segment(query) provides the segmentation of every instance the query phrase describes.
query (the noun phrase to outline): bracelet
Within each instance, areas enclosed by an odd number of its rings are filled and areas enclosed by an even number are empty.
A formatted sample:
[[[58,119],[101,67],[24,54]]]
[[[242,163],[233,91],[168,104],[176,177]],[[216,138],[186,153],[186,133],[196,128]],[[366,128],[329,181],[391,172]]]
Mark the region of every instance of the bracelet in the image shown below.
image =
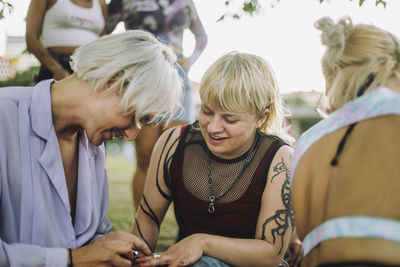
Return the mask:
[[[73,263],[72,254],[71,248],[68,248],[69,261],[68,266],[69,267],[73,267]]]

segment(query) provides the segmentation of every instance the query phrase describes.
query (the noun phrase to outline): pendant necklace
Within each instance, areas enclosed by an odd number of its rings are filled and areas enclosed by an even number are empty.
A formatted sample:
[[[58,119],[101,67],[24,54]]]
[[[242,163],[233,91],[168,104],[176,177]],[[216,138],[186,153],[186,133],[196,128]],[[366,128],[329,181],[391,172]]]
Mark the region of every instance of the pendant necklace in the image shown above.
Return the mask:
[[[243,173],[245,169],[248,165],[253,157],[255,150],[256,144],[259,138],[258,139],[259,136],[257,132],[256,136],[251,147],[248,152],[248,153],[236,175],[232,182],[223,192],[216,196],[214,192],[213,187],[211,172],[210,153],[210,152],[207,148],[207,170],[208,182],[209,196],[210,194],[209,201],[208,211],[210,214],[214,213],[215,209],[215,202],[225,196],[233,187]]]

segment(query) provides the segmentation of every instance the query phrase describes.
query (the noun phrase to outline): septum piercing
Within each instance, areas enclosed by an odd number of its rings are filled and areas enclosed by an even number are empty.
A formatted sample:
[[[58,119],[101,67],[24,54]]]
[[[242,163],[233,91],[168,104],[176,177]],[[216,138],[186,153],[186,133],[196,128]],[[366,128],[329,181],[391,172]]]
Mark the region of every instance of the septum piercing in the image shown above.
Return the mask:
[[[116,137],[115,133],[116,132],[112,131],[112,139],[113,141]]]

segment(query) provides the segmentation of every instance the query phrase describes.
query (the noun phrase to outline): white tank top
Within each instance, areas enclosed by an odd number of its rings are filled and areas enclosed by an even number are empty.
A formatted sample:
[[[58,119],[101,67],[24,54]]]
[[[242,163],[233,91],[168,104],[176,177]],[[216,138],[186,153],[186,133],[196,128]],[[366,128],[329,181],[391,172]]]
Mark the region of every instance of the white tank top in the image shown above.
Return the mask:
[[[69,0],[59,0],[49,9],[48,9],[44,17],[41,36],[43,45],[46,47],[63,46],[80,46],[97,39],[103,30],[105,23],[99,0],[92,0],[92,7],[88,8],[82,7],[75,4]]]

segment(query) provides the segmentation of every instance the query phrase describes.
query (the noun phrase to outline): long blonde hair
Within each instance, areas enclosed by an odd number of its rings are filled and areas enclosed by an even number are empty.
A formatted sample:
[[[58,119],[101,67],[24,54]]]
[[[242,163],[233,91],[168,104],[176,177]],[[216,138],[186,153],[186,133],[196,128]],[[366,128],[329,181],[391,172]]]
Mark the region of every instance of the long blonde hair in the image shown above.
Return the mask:
[[[230,52],[217,59],[207,70],[201,80],[199,91],[202,102],[207,103],[213,107],[220,106],[223,110],[237,112],[247,112],[258,117],[267,109],[269,109],[269,113],[268,117],[260,127],[261,132],[278,136],[287,141],[293,142],[293,138],[287,134],[283,127],[284,115],[284,109],[276,79],[271,66],[266,60],[258,56],[246,53]]]
[[[315,22],[315,27],[321,31],[321,43],[326,46],[326,50],[321,60],[323,73],[330,87],[327,91],[331,108],[335,110],[357,97],[358,90],[364,85],[369,77],[373,76],[374,78],[367,88],[365,88],[365,92],[372,90],[378,86],[384,84],[389,78],[394,77],[400,78],[400,55],[399,40],[392,34],[387,31],[372,25],[360,24],[354,26],[349,17],[343,17],[336,24],[330,17],[324,17]],[[337,74],[334,69],[335,64],[339,65],[341,69]]]

